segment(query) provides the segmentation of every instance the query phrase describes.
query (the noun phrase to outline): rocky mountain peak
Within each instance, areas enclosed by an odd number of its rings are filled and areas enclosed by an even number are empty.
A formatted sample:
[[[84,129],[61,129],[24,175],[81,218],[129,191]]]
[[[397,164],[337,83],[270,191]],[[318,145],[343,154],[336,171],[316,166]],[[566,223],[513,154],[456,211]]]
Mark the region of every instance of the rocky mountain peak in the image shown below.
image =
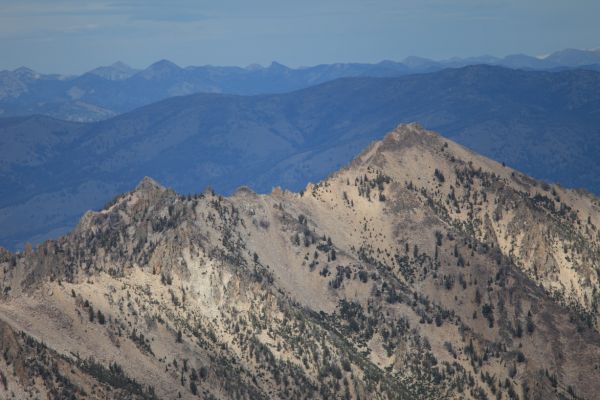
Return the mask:
[[[168,60],[163,59],[156,62],[152,64],[138,74],[140,76],[146,79],[159,79],[168,77],[183,71],[183,69],[174,63]]]
[[[0,321],[8,325],[5,330],[43,339],[47,350],[28,339],[14,342],[28,358],[40,360],[35,370],[24,368],[20,380],[10,384],[22,398],[31,386],[47,393],[55,389],[57,371],[76,386],[102,393],[120,390],[135,398],[196,398],[199,393],[206,398],[483,398],[516,398],[518,392],[531,398],[558,399],[574,394],[592,399],[599,388],[595,377],[600,360],[600,337],[597,315],[600,250],[598,199],[535,180],[478,155],[413,123],[398,127],[364,151],[352,164],[296,195],[276,189],[270,195],[257,195],[242,187],[230,198],[207,192],[181,197],[148,177],[101,212],[88,213],[77,230],[58,241],[50,241],[25,254],[7,254],[0,257]],[[46,380],[34,380],[34,371],[47,367]],[[10,367],[0,358],[0,371]],[[24,361],[11,358],[11,365]]]
[[[438,140],[442,137],[440,135],[432,131],[427,130],[421,125],[415,122],[404,124],[399,124],[395,129],[386,135],[385,134],[383,141],[385,144],[386,140],[394,140],[398,142],[402,142],[406,141],[411,142],[415,140],[424,141]]]
[[[289,68],[286,66],[276,61],[272,61],[268,67],[269,70],[273,71],[282,72],[289,71]]]
[[[39,79],[43,76],[42,75],[35,71],[27,67],[22,66],[12,71],[12,74],[19,79],[23,81],[31,81]]]
[[[88,72],[89,74],[96,75],[108,80],[117,81],[124,80],[134,75],[138,71],[121,61],[117,61],[109,66],[104,66],[96,68]]]
[[[135,188],[134,192],[148,193],[157,192],[161,192],[167,190],[163,186],[151,177],[145,176],[138,184]]]

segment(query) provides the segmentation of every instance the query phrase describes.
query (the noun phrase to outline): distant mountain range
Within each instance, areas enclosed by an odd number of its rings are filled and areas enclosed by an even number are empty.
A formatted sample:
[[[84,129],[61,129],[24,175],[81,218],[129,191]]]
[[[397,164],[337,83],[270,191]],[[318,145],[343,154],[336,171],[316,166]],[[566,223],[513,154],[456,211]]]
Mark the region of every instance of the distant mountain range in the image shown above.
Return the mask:
[[[401,62],[385,61],[375,64],[348,63],[326,64],[301,68],[290,68],[275,62],[267,67],[253,65],[246,67],[194,66],[182,68],[167,60],[161,60],[142,70],[136,70],[120,62],[110,66],[100,67],[79,76],[44,75],[23,67],[13,71],[0,71],[0,116],[17,116],[41,114],[61,119],[77,121],[96,121],[108,118],[169,97],[203,92],[248,95],[282,93],[300,89],[344,77],[396,77],[409,74],[430,72],[478,64],[495,65],[518,69],[558,70],[571,68],[600,69],[600,50],[586,50],[566,49],[541,58],[524,55],[512,55],[502,58],[487,56],[468,58],[455,58],[439,61],[416,57],[408,57]]]
[[[417,121],[427,127],[444,132],[449,137],[485,155],[522,170],[536,177],[600,193],[600,73],[586,70],[570,70],[558,72],[526,71],[481,65],[395,78],[345,78],[286,94],[246,96],[218,94],[199,94],[171,98],[104,121],[87,124],[61,121],[42,116],[0,119],[0,246],[19,248],[26,240],[36,242],[69,230],[85,210],[98,208],[114,195],[132,186],[147,174],[183,193],[197,192],[209,184],[220,193],[229,193],[241,185],[248,185],[258,192],[268,192],[275,185],[301,190],[308,181],[318,181],[347,161],[369,143],[401,122]]]

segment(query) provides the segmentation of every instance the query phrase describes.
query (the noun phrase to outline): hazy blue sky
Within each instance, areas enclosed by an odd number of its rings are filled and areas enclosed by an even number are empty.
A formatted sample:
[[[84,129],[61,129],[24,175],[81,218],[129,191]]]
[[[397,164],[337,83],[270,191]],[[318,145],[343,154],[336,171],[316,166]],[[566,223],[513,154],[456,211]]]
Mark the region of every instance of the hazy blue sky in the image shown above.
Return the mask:
[[[228,65],[267,64],[273,60],[292,66],[351,61],[373,62],[385,59],[400,60],[409,55],[441,58],[487,54],[499,56],[514,53],[542,54],[567,47],[590,48],[600,46],[600,0],[380,0],[216,0],[212,1],[174,0],[85,1],[81,0],[0,0],[0,70],[26,65],[42,72],[76,73],[121,60],[135,67],[144,67],[158,59],[167,58],[182,66],[207,64]]]

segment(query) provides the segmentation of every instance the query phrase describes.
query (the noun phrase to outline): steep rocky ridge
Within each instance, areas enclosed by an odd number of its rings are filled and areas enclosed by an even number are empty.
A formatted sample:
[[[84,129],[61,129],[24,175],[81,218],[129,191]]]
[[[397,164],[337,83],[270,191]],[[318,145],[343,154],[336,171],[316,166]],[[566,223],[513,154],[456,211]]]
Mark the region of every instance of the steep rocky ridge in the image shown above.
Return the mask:
[[[54,120],[46,117],[25,117],[0,120],[0,241],[1,246],[21,251],[27,241],[37,244],[70,231],[87,209],[100,209],[110,198],[131,188],[146,174],[181,193],[195,193],[209,184],[222,194],[230,194],[240,185],[247,185],[259,193],[267,193],[276,185],[298,192],[310,181],[319,181],[348,162],[372,141],[380,139],[400,122],[417,121],[486,156],[505,163],[537,178],[600,193],[600,168],[596,158],[600,151],[600,74],[591,71],[531,72],[484,66],[475,66],[399,78],[346,78],[292,93],[249,97],[213,94],[202,94],[172,98],[95,124],[79,124]]]
[[[0,252],[0,316],[9,354],[31,342],[29,355],[62,379],[48,379],[44,368],[27,368],[7,355],[2,364],[7,380],[3,394],[12,393],[49,393],[64,389],[93,398],[110,398],[112,389],[132,398],[358,398],[500,398],[507,399],[594,398],[599,388],[595,379],[600,363],[600,340],[597,318],[599,198],[539,182],[414,125],[403,125],[370,146],[348,166],[297,194],[279,189],[261,196],[243,187],[227,198],[211,192],[184,197],[148,178],[98,212],[88,212],[70,234],[19,253]],[[61,367],[66,363],[74,366],[67,374]]]

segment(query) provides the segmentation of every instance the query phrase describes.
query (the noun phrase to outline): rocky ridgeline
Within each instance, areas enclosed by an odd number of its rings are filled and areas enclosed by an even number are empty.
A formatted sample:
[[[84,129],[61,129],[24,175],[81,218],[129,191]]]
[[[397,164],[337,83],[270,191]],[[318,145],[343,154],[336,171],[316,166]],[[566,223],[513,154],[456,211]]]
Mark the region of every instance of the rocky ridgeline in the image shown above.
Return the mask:
[[[179,398],[445,398],[504,399],[594,398],[598,385],[595,379],[600,362],[600,339],[597,321],[600,213],[596,197],[539,182],[413,125],[403,125],[370,146],[348,166],[298,194],[277,189],[267,196],[243,188],[226,198],[207,190],[200,194],[182,196],[148,178],[98,212],[88,212],[71,234],[17,254],[2,251],[0,318],[5,341],[1,395],[54,395],[96,398]]]

